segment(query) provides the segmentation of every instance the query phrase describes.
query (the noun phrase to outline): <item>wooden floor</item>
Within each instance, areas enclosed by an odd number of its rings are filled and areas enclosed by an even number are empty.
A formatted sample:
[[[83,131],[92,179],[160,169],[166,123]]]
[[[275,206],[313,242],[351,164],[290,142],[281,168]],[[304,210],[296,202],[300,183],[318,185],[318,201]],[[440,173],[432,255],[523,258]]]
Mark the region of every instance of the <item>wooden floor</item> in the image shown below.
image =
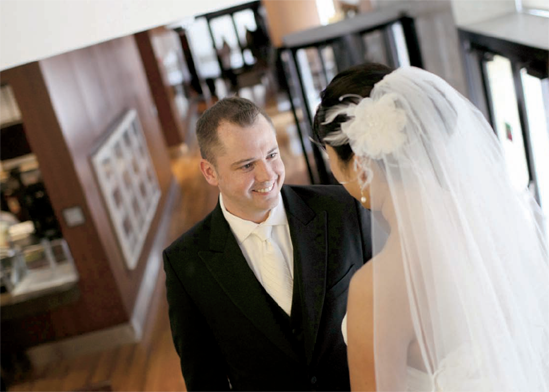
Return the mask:
[[[9,387],[9,391],[65,391],[88,390],[139,391],[186,391],[179,364],[179,359],[172,344],[164,282],[166,277],[161,269],[150,307],[148,323],[145,328],[143,340],[139,343],[126,345],[99,353],[84,356],[68,361],[53,363],[40,369],[35,369],[34,374],[28,375],[27,380]],[[166,241],[167,245],[212,210],[217,201],[217,189],[209,186],[203,178],[198,168],[199,155],[194,140],[189,140],[189,150],[172,160],[172,170],[181,187],[181,197],[175,208]],[[293,119],[290,112],[280,112],[275,104],[267,105],[267,111],[273,119],[287,173],[286,182],[294,184],[308,183],[307,171],[302,157],[296,147],[292,129]]]

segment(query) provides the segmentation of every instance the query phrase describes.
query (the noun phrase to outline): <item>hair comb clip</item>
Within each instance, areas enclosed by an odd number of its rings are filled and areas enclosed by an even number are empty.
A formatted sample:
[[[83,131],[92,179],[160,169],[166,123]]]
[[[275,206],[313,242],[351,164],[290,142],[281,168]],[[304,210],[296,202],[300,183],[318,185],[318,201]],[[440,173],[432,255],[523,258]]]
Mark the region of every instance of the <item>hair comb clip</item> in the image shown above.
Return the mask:
[[[339,100],[340,102],[347,98],[352,97],[358,98],[359,100],[363,99],[363,97],[357,94],[346,94],[341,96],[340,95]]]

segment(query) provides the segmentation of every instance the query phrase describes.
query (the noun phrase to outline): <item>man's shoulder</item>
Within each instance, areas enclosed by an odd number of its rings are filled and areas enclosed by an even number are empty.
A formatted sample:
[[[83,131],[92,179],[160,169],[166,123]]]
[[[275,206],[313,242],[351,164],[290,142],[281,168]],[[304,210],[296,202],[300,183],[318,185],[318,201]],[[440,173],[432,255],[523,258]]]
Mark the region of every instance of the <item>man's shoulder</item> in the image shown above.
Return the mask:
[[[348,193],[343,186],[339,185],[285,185],[292,191],[293,191],[298,195],[306,202],[317,199],[324,200],[333,200],[341,202],[353,202],[354,199]]]
[[[170,254],[189,251],[195,249],[197,250],[208,245],[210,239],[212,215],[213,215],[215,210],[208,214],[205,218],[197,223],[188,230],[182,234],[167,247],[164,250],[166,254]]]
[[[328,213],[331,222],[338,221],[352,221],[359,219],[369,220],[369,212],[361,206],[359,202],[347,192],[343,186],[339,185],[307,185],[305,186],[288,186],[285,202],[290,203],[286,207],[292,210],[303,208],[307,208],[316,213]]]

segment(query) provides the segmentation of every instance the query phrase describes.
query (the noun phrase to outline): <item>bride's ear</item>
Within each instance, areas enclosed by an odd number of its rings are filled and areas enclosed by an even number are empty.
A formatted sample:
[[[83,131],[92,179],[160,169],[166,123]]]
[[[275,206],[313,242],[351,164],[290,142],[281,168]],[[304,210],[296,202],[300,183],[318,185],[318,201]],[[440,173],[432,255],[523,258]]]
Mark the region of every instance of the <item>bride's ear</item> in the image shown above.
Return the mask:
[[[354,171],[358,174],[358,178],[362,184],[371,184],[375,179],[377,186],[386,182],[385,172],[382,168],[382,161],[378,161],[367,157],[358,157],[354,154],[353,159]]]
[[[363,167],[364,167],[370,164],[371,160],[368,159],[363,157],[359,157],[358,158],[356,154],[354,155],[353,156],[353,160],[352,164],[353,170],[357,173],[359,181],[362,183],[367,183],[367,181],[372,179],[367,178],[371,175],[371,171],[367,170],[361,170],[358,168]]]

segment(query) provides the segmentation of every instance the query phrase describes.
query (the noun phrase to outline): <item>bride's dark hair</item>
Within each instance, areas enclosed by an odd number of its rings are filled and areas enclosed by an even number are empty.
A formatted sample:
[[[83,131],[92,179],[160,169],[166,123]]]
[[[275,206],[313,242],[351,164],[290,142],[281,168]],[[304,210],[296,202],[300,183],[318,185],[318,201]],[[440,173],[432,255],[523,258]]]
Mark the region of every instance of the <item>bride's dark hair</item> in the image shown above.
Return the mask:
[[[350,118],[343,114],[336,117],[333,121],[328,124],[322,125],[325,121],[327,112],[333,107],[346,101],[350,103],[358,103],[360,97],[369,97],[375,84],[380,81],[387,75],[391,73],[393,69],[385,65],[376,63],[367,63],[352,67],[338,74],[321,93],[321,102],[314,117],[313,126],[313,133],[314,141],[325,146],[324,138],[332,133],[340,130],[341,124]],[[332,146],[341,160],[345,163],[349,162],[354,155],[348,143],[340,146]],[[344,97],[342,101],[340,97]]]

